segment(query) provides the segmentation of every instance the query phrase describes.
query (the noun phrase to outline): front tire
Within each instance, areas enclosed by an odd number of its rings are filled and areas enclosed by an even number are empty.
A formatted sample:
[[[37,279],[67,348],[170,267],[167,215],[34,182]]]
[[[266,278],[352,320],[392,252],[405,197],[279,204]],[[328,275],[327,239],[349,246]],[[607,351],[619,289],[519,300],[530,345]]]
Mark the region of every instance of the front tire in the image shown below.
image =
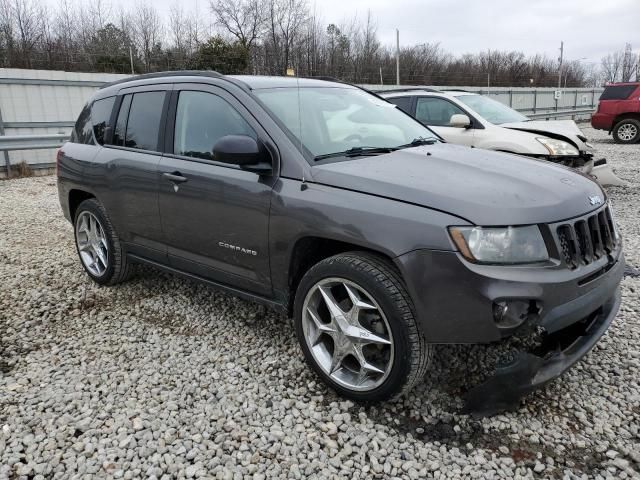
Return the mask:
[[[297,336],[307,362],[323,381],[343,396],[358,401],[383,401],[409,392],[414,385],[424,377],[431,358],[431,348],[427,343],[415,318],[413,304],[399,275],[391,263],[376,255],[362,252],[350,252],[331,257],[316,264],[304,275],[297,289],[294,307],[294,320]]]
[[[123,250],[119,239],[109,219],[103,206],[95,199],[89,199],[82,202],[77,208],[74,219],[74,233],[77,252],[83,267],[92,280],[101,285],[113,285],[125,281],[130,275],[131,270],[129,262]]]
[[[616,142],[622,144],[632,144],[640,142],[640,120],[629,118],[623,120],[616,124],[613,130],[613,136]]]

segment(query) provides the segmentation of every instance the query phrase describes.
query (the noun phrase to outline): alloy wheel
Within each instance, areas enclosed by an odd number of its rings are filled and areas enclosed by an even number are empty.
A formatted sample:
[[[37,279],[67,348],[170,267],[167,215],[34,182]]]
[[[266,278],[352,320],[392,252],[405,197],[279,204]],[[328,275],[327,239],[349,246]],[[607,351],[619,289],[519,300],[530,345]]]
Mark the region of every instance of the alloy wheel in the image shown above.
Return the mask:
[[[79,214],[76,223],[76,241],[79,254],[82,262],[89,272],[98,277],[103,276],[108,267],[109,256],[108,245],[103,227],[97,217],[89,211],[84,211]]]
[[[629,123],[627,123],[621,126],[620,126],[617,133],[619,138],[624,141],[631,141],[637,136],[638,132],[636,125]]]
[[[390,326],[384,313],[372,296],[356,283],[342,278],[327,278],[316,283],[307,293],[302,309],[302,326],[305,340],[313,358],[323,372],[340,385],[354,391],[367,391],[375,389],[385,381],[392,369],[394,354],[394,342]]]

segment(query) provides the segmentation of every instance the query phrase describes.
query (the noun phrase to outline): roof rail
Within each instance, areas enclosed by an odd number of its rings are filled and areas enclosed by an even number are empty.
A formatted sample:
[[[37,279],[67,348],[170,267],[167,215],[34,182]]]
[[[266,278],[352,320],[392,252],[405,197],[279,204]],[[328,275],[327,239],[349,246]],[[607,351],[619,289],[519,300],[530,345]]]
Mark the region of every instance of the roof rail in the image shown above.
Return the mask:
[[[445,88],[442,91],[458,92],[473,93],[468,90],[460,88]]]
[[[173,76],[202,76],[218,78],[224,77],[224,75],[212,70],[180,70],[176,71],[169,71],[149,73],[133,76],[107,83],[101,86],[100,89],[106,88],[115,85],[141,80]]]
[[[402,88],[382,89],[370,90],[379,94],[386,93],[390,93],[416,91],[439,92],[439,90],[433,88],[427,87],[406,87]]]

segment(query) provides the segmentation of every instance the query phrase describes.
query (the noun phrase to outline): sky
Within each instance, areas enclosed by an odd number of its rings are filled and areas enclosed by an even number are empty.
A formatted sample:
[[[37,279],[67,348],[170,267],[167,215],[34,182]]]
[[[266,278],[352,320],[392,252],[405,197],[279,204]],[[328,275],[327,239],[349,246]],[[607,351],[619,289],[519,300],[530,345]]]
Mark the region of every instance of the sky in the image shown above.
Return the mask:
[[[623,49],[626,42],[632,43],[636,52],[640,51],[640,0],[309,0],[326,23],[346,23],[356,15],[364,19],[369,10],[378,27],[378,34],[383,44],[395,44],[395,28],[400,29],[400,44],[439,43],[442,48],[454,54],[473,53],[489,49],[522,51],[528,54],[542,53],[557,59],[561,40],[565,42],[565,59],[599,63],[602,56],[613,51]],[[208,0],[181,0],[184,10],[197,10],[209,16]],[[150,0],[166,16],[175,0]]]

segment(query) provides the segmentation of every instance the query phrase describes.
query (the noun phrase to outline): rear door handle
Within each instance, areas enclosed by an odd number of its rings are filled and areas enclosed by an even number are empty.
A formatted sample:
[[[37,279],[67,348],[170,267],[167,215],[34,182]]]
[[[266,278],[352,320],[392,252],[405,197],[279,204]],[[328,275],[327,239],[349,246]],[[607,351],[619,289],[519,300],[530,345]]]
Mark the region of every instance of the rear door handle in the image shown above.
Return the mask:
[[[181,173],[176,171],[171,173],[167,172],[163,173],[163,177],[168,180],[174,183],[183,183],[188,181],[188,179],[180,174]]]

